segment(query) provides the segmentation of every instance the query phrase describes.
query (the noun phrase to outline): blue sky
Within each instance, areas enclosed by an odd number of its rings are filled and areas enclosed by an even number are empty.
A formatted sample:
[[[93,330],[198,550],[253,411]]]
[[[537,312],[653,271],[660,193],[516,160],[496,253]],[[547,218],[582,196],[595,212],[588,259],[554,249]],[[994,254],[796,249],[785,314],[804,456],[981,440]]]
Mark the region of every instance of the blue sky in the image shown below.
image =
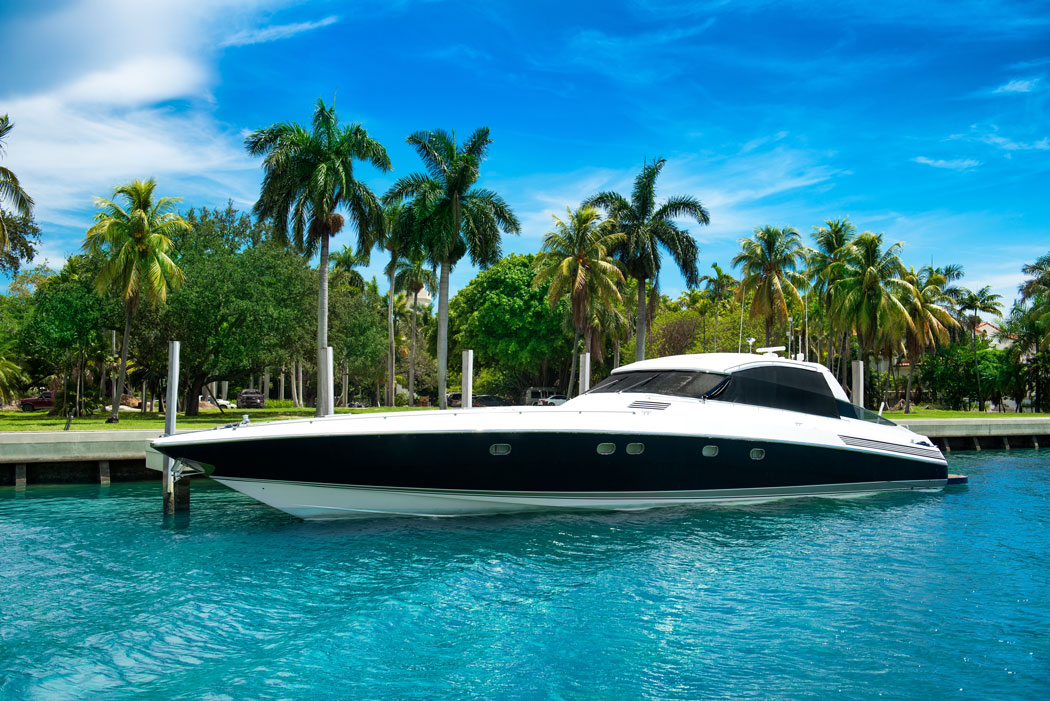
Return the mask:
[[[503,194],[523,222],[523,233],[505,240],[505,251],[536,252],[554,214],[603,188],[626,192],[645,158],[669,159],[659,185],[661,194],[693,194],[711,210],[711,226],[688,225],[700,243],[702,269],[717,261],[726,268],[741,238],[760,225],[794,226],[804,234],[827,218],[849,215],[857,226],[905,243],[905,264],[962,263],[970,288],[988,284],[1010,301],[1016,294],[1021,265],[1050,250],[1050,13],[1045,2],[816,2],[649,2],[554,3],[322,2],[75,0],[5,3],[0,12],[8,69],[0,86],[0,110],[15,122],[4,159],[37,202],[37,217],[44,231],[42,255],[56,265],[77,249],[94,211],[91,199],[132,178],[156,176],[163,194],[183,196],[185,207],[235,205],[248,210],[257,195],[262,170],[242,149],[244,133],[279,120],[308,121],[316,98],[334,99],[343,121],[360,121],[389,151],[395,171],[384,175],[362,166],[358,175],[381,194],[395,178],[420,169],[404,139],[411,131],[440,127],[465,135],[486,124],[494,139],[481,183]],[[662,292],[676,296],[684,284],[671,264],[661,276]],[[463,264],[452,274],[453,289],[463,286],[476,271]]]

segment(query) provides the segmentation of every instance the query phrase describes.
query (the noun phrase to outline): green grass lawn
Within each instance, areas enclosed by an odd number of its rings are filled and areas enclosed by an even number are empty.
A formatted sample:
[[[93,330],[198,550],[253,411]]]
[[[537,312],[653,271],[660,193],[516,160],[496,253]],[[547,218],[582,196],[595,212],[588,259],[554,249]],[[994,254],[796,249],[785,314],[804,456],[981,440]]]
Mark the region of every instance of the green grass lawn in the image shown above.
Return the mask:
[[[912,413],[906,414],[902,411],[884,411],[883,416],[898,423],[907,419],[925,419],[978,418],[990,420],[1042,417],[1050,417],[1048,413],[993,413],[973,411],[956,411],[940,409],[929,409],[913,408]]]
[[[264,409],[229,409],[221,414],[218,409],[202,410],[198,417],[184,417],[180,412],[176,422],[178,428],[208,428],[241,420],[242,414],[249,414],[251,422],[260,422],[298,418],[314,417],[314,408],[268,408]],[[108,413],[88,417],[74,418],[69,430],[164,429],[164,415],[151,412],[146,413],[121,411],[119,424],[105,424]],[[46,412],[1,411],[0,416],[0,431],[38,431],[61,430],[65,429],[66,419],[60,416],[48,416]],[[392,408],[378,408],[352,409],[336,408],[337,414],[349,413],[356,414],[395,411],[413,411],[419,408],[400,407]]]

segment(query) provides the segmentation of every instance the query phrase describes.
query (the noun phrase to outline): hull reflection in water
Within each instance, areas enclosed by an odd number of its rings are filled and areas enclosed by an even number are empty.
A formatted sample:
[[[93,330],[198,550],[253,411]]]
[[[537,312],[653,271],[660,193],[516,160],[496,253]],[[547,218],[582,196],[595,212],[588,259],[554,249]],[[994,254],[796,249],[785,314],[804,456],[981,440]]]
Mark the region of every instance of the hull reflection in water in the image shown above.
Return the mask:
[[[939,450],[926,439],[848,403],[840,387],[821,365],[748,354],[711,354],[658,359],[622,367],[590,392],[558,407],[519,407],[343,416],[228,427],[161,438],[153,444],[159,451],[209,473],[215,480],[302,519],[322,519],[395,515],[448,516],[544,510],[639,509],[681,504],[738,504],[799,497],[846,497],[890,491],[937,490],[945,485],[948,467]]]

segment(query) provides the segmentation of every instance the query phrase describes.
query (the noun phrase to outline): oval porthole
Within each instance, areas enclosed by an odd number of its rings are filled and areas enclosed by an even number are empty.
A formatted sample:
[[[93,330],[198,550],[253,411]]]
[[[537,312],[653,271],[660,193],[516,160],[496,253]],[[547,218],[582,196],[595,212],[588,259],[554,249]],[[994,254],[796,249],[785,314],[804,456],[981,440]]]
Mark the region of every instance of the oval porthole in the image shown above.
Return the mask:
[[[644,444],[640,443],[628,443],[625,450],[628,455],[641,455],[644,451]]]
[[[702,450],[702,455],[705,457],[716,457],[719,452],[719,447],[715,445],[705,445]]]
[[[614,453],[616,449],[615,443],[601,443],[597,445],[597,453],[600,455],[610,455]]]
[[[765,456],[765,450],[760,448],[753,448],[750,452],[750,456],[752,460],[762,460]]]
[[[489,451],[491,455],[498,456],[506,455],[511,452],[511,448],[510,444],[500,443],[492,444]]]

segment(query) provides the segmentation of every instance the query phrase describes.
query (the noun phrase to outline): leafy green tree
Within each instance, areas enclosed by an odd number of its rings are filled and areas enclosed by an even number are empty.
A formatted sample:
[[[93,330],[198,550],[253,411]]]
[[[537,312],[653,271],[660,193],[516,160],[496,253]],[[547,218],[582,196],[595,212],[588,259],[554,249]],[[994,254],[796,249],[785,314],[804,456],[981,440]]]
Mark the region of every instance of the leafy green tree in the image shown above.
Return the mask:
[[[742,268],[742,279],[737,291],[738,302],[748,295],[752,295],[750,318],[763,318],[765,322],[765,338],[767,346],[771,341],[773,324],[778,320],[787,320],[789,301],[801,306],[802,300],[797,288],[805,283],[804,276],[796,271],[804,262],[801,238],[793,227],[782,228],[767,226],[754,229],[754,238],[740,239],[741,251],[732,259],[732,266]]]
[[[385,149],[359,124],[340,127],[334,106],[327,106],[318,99],[310,131],[296,123],[281,122],[251,133],[244,141],[250,155],[263,156],[264,178],[255,211],[260,217],[273,222],[278,240],[285,241],[290,227],[295,248],[304,251],[309,258],[319,251],[319,273],[317,349],[319,366],[328,343],[328,301],[329,239],[343,229],[344,218],[337,210],[345,208],[358,230],[359,248],[363,249],[369,231],[381,225],[381,211],[376,197],[366,185],[354,177],[354,161],[366,162],[383,171],[390,171],[391,163]],[[317,416],[324,412],[323,403],[318,401]]]
[[[7,202],[12,206],[15,214],[19,218],[30,218],[34,204],[33,200],[22,187],[16,175],[8,168],[0,165],[0,203]],[[10,122],[9,115],[5,114],[0,117],[0,156],[4,155],[4,142],[15,125]],[[0,253],[7,250],[11,236],[8,226],[9,222],[7,216],[0,216]]]
[[[411,310],[412,314],[410,360],[409,375],[409,399],[410,405],[415,406],[415,372],[416,368],[418,299],[419,293],[425,289],[432,295],[437,288],[437,281],[431,269],[425,266],[422,251],[416,250],[410,252],[408,257],[402,258],[398,263],[395,280],[395,289],[412,294]]]
[[[656,181],[666,162],[661,158],[645,164],[635,180],[630,200],[618,193],[610,191],[601,192],[584,201],[583,206],[600,208],[611,219],[617,222],[617,229],[627,234],[624,243],[618,247],[617,254],[629,276],[637,281],[636,362],[645,358],[646,302],[645,284],[648,279],[657,280],[661,267],[661,248],[668,252],[682,273],[688,286],[695,287],[699,282],[697,266],[699,252],[695,240],[688,231],[679,227],[673,220],[688,217],[705,226],[710,223],[709,213],[697,198],[686,195],[673,195],[658,206],[656,194]]]
[[[40,237],[40,230],[31,216],[14,216],[0,208],[0,226],[6,234],[7,240],[6,246],[0,247],[0,274],[10,275],[19,271],[22,263],[29,263],[34,259],[36,252],[36,245]]]
[[[107,301],[95,293],[93,286],[94,273],[83,256],[73,256],[66,264],[61,272],[35,290],[31,315],[20,333],[21,344],[31,356],[43,360],[51,371],[63,378],[62,402],[54,407],[56,414],[71,411],[77,415],[85,413],[82,401],[85,371],[88,361],[104,351],[102,329],[113,320]],[[68,388],[72,383],[76,394],[72,406],[68,406]]]
[[[114,291],[124,303],[125,319],[116,396],[108,423],[119,422],[119,406],[124,387],[127,368],[129,333],[133,316],[141,298],[154,305],[165,302],[169,289],[179,288],[185,276],[172,259],[173,248],[171,238],[179,232],[189,229],[189,224],[175,211],[179,198],[165,197],[155,198],[156,182],[150,179],[134,181],[115,189],[113,198],[123,200],[123,206],[111,200],[96,198],[96,206],[100,209],[95,218],[96,224],[88,230],[83,248],[90,254],[106,258],[96,278],[96,289],[100,293]]]
[[[960,306],[964,312],[968,310],[973,313],[967,317],[972,331],[973,352],[975,365],[977,361],[977,347],[976,330],[981,321],[980,312],[1001,315],[1002,308],[1000,295],[992,293],[990,286],[986,286],[975,292],[964,289]],[[984,407],[980,373],[976,375],[977,389],[977,402],[979,410],[983,411]]]
[[[430,261],[440,266],[437,341],[438,389],[440,408],[447,409],[446,393],[448,360],[449,278],[452,266],[465,255],[469,255],[472,262],[484,268],[498,260],[501,254],[501,233],[519,233],[521,224],[503,199],[496,192],[476,186],[490,139],[488,127],[478,128],[462,145],[457,145],[455,134],[440,130],[414,132],[405,140],[417,150],[427,172],[410,174],[398,180],[384,197],[386,203],[412,198],[413,215],[419,222],[420,239]]]
[[[591,349],[592,317],[597,306],[607,307],[622,301],[617,285],[625,280],[615,262],[606,252],[624,243],[626,236],[615,230],[615,222],[603,221],[598,211],[590,207],[582,207],[574,211],[567,208],[568,215],[565,222],[554,215],[555,228],[545,235],[541,252],[535,259],[536,275],[532,284],[537,287],[546,286],[548,290],[548,302],[553,310],[564,297],[568,296],[574,333],[568,395],[573,393],[578,345],[581,334],[585,337],[584,349]]]
[[[301,257],[281,245],[262,240],[266,229],[231,208],[225,210],[191,211],[186,217],[194,232],[180,241],[178,263],[186,277],[186,284],[169,295],[160,321],[167,337],[181,340],[180,362],[185,392],[185,411],[188,416],[198,415],[200,395],[205,384],[218,380],[227,380],[260,372],[266,367],[277,365],[286,349],[296,344],[302,319],[311,311],[307,303],[311,275]]]
[[[450,326],[458,347],[475,349],[477,367],[493,367],[515,375],[512,383],[521,389],[543,379],[544,365],[557,367],[569,357],[570,348],[561,328],[561,319],[568,316],[568,302],[562,300],[554,310],[549,307],[547,285],[533,287],[535,255],[509,255],[479,274],[450,301]]]
[[[0,404],[11,403],[18,399],[18,390],[29,380],[23,369],[15,350],[15,337],[0,338]]]

